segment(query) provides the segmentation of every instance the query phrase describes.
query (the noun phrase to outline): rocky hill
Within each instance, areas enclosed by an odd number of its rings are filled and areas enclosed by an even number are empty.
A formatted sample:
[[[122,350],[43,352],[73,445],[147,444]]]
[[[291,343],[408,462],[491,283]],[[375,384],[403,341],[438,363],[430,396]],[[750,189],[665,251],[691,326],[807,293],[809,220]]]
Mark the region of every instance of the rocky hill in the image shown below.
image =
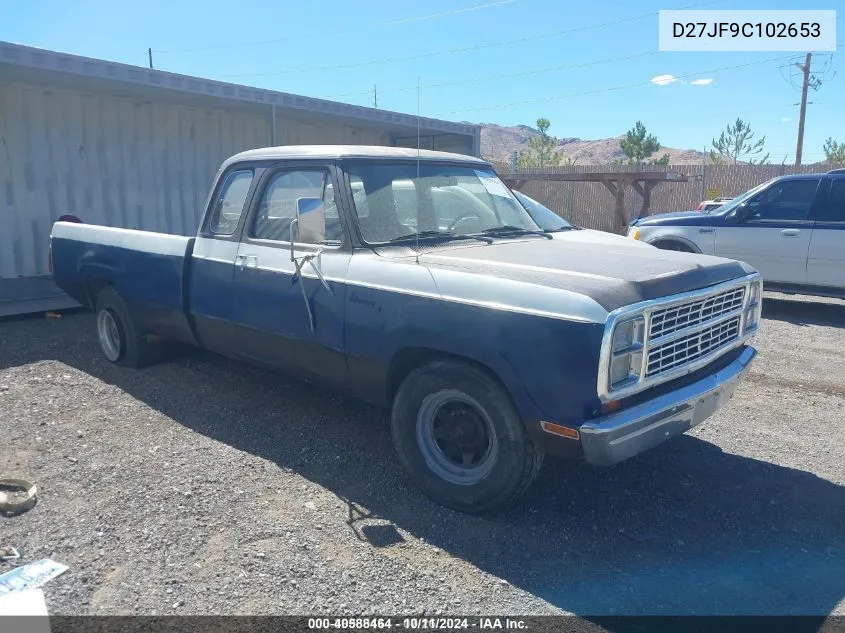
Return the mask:
[[[493,124],[481,123],[481,150],[484,157],[497,161],[508,161],[513,152],[522,150],[527,144],[529,139],[538,135],[537,131],[529,126],[521,125],[509,127]],[[584,140],[572,137],[559,139],[559,150],[561,154],[576,161],[576,165],[595,165],[610,164],[617,160],[624,160],[625,157],[619,146],[619,142],[623,135],[617,137],[594,140]],[[671,164],[700,164],[705,156],[702,151],[664,147],[653,158],[659,158],[665,153],[669,153]]]

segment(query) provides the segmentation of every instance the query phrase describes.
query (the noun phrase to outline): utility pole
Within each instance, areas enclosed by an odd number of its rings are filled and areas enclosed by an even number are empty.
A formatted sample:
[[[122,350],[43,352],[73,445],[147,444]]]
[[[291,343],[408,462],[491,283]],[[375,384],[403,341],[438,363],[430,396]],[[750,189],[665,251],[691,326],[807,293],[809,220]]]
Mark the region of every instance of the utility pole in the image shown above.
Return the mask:
[[[152,54],[151,48],[148,48],[148,54],[149,68],[152,69],[153,69],[153,65]]]
[[[377,87],[378,86],[374,85],[373,90],[373,107],[377,109],[378,108]]]
[[[800,167],[802,162],[802,157],[804,132],[808,90],[809,86],[810,73],[810,69],[812,53],[806,53],[805,62],[803,66],[799,64],[794,64],[803,72],[802,95],[800,109],[797,145],[796,152],[796,167]]]

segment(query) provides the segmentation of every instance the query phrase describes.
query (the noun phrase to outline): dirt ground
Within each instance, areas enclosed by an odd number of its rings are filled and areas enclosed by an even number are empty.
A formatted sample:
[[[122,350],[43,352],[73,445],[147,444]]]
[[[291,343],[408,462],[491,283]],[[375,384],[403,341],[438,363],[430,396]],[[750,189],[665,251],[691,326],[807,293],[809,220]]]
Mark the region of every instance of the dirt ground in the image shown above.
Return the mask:
[[[288,378],[200,352],[183,354],[140,371],[111,366],[99,353],[91,313],[69,313],[58,319],[34,317],[0,321],[0,475],[29,478],[39,485],[38,505],[20,517],[0,518],[0,544],[17,546],[25,563],[49,556],[71,569],[44,587],[51,614],[107,614],[510,613],[514,614],[845,613],[845,302],[767,295],[757,362],[727,409],[687,435],[608,470],[548,459],[535,486],[517,504],[492,516],[472,517],[446,510],[425,499],[409,482],[393,453],[383,411]]]

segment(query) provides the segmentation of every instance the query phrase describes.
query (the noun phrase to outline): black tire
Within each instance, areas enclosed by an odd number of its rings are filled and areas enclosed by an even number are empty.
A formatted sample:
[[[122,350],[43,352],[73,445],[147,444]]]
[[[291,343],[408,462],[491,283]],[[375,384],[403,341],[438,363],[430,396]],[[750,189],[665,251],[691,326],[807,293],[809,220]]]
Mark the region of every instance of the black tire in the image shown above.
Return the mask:
[[[658,242],[652,245],[658,248],[663,250],[667,250],[679,252],[694,253],[695,251],[690,247],[680,242],[674,241],[665,241],[661,242]]]
[[[473,365],[448,359],[441,359],[430,362],[412,371],[401,384],[394,398],[391,420],[392,439],[400,459],[414,481],[426,495],[444,506],[467,513],[482,513],[499,507],[528,489],[540,470],[544,455],[532,443],[510,399],[498,382],[485,372]],[[433,453],[430,442],[440,442],[434,438],[434,421],[431,425],[432,433],[425,431],[429,424],[420,421],[431,419],[431,402],[448,399],[435,410],[434,419],[438,420],[443,407],[466,407],[465,415],[478,416],[490,438],[482,468],[472,469],[480,479],[476,481],[457,483],[444,477],[436,460],[450,460],[443,450],[437,456],[438,443]],[[495,445],[495,450],[491,454],[489,445]],[[460,470],[464,467],[448,462]]]
[[[145,333],[139,328],[122,298],[111,286],[107,286],[98,293],[96,304],[98,337],[102,351],[108,360],[118,365],[135,368],[141,368],[150,361],[151,349]],[[109,317],[116,328],[116,354],[109,349],[101,330],[103,321],[108,322]]]

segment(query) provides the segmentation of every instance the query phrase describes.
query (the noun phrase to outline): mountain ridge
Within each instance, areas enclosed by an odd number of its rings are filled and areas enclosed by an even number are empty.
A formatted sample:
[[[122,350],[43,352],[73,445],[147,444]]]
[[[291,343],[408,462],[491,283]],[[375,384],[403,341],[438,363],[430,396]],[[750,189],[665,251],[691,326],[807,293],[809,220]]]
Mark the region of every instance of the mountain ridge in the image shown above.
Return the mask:
[[[527,148],[530,139],[539,135],[537,130],[527,125],[503,126],[491,123],[481,123],[481,153],[485,158],[500,162],[509,162],[514,151],[519,152]],[[587,140],[575,137],[558,137],[558,152],[564,157],[575,161],[575,165],[607,165],[627,160],[620,147],[619,143],[625,134],[610,138]],[[672,164],[702,164],[708,155],[698,150],[662,147],[650,158],[657,159],[668,153]]]

